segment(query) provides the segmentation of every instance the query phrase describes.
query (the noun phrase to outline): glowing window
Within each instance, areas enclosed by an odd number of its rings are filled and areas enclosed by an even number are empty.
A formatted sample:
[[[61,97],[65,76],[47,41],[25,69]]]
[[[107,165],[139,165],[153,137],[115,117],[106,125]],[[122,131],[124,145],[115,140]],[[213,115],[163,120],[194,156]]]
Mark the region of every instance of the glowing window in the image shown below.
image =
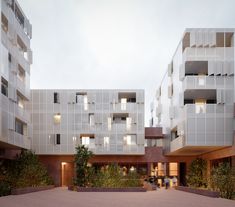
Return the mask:
[[[136,139],[136,135],[127,135],[123,137],[124,145],[136,145],[137,141]]]
[[[54,123],[57,124],[61,123],[61,114],[59,113],[55,114],[54,115]]]
[[[127,117],[126,120],[126,126],[127,130],[130,130],[131,128],[132,118],[131,117]]]
[[[178,174],[178,164],[176,163],[169,163],[169,175],[172,176],[177,176]]]
[[[85,145],[86,146],[90,144],[90,137],[83,137],[81,138],[82,140],[82,145]]]
[[[104,145],[105,147],[109,146],[109,144],[110,138],[108,137],[104,137]]]
[[[108,117],[108,130],[111,131],[112,125],[112,121],[111,117]]]
[[[127,99],[126,98],[122,98],[121,101],[121,110],[126,110]]]
[[[195,100],[195,108],[196,106],[195,110],[197,114],[201,113],[205,113],[206,111],[206,100],[204,99],[197,99],[199,100]]]

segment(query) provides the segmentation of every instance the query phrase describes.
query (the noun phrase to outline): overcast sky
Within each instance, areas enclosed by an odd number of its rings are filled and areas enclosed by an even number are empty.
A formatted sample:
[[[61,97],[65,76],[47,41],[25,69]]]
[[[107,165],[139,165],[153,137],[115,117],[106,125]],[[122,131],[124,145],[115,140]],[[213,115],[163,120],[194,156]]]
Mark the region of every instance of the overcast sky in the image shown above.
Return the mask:
[[[18,0],[23,10],[30,20],[33,26],[33,37],[31,46],[33,51],[34,60],[31,69],[31,88],[41,88],[45,89],[62,88],[71,89],[69,88],[96,89],[102,88],[109,89],[115,88],[128,89],[134,89],[138,88],[145,89],[146,100],[146,126],[150,117],[150,103],[154,97],[156,88],[158,87],[185,28],[198,27],[235,27],[235,0]]]

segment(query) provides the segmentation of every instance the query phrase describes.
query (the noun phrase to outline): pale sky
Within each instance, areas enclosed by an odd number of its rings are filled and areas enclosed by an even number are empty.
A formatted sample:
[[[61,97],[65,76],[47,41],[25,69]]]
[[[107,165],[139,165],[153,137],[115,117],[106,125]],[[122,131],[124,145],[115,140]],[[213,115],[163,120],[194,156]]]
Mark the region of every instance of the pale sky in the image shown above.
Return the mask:
[[[33,51],[33,64],[31,67],[31,88],[36,89],[73,88],[80,89],[97,89],[101,88],[108,89],[118,88],[123,89],[145,89],[145,122],[147,127],[150,116],[150,103],[154,97],[156,88],[158,87],[175,50],[181,38],[185,28],[202,27],[222,27],[235,28],[235,0],[17,0],[33,26],[33,38],[31,42],[31,46]]]

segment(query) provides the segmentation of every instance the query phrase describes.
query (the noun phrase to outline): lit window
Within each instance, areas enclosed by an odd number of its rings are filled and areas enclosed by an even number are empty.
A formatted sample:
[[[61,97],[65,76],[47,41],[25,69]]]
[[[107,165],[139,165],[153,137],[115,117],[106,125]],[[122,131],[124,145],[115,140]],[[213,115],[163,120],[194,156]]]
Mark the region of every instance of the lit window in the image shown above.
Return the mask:
[[[131,128],[132,118],[131,117],[127,117],[126,120],[126,126],[127,130],[130,130]]]
[[[178,174],[178,167],[177,163],[169,163],[169,175],[172,176],[177,176]]]
[[[112,121],[111,117],[108,117],[108,130],[111,131],[112,127]]]
[[[17,94],[17,103],[19,107],[23,109],[24,107],[24,99],[20,96]]]
[[[137,141],[136,143],[136,135],[127,135],[123,137],[124,145],[136,145]]]
[[[85,111],[88,110],[88,100],[87,95],[84,95],[84,109]]]
[[[201,78],[199,75],[198,82],[199,86],[204,86],[205,84],[205,79],[202,75]]]
[[[110,139],[109,137],[104,137],[104,147],[109,147],[109,143]]]
[[[158,176],[165,176],[166,174],[166,164],[164,163],[158,163],[157,170],[158,168]]]
[[[82,145],[85,145],[86,146],[90,144],[90,137],[82,137]]]
[[[121,101],[121,110],[126,110],[126,106],[127,100],[126,98],[122,98]]]
[[[61,121],[61,115],[62,114],[58,113],[54,115],[54,122],[55,124],[59,124]]]
[[[197,99],[199,100],[195,100],[195,106],[196,108],[195,109],[197,114],[201,113],[205,113],[206,111],[206,100],[204,99]]]
[[[94,114],[92,113],[93,114],[89,114],[89,122],[90,126],[94,126],[95,125]]]

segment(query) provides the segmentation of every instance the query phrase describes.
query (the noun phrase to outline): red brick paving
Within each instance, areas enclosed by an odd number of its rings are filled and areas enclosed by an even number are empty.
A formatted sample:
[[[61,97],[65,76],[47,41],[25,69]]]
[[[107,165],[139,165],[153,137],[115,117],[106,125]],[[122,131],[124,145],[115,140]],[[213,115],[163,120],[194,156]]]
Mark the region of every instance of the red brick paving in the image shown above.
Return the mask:
[[[175,190],[168,190],[162,189],[157,191],[145,192],[139,192],[131,193],[133,192],[115,193],[111,192],[101,193],[86,193],[69,191],[64,188],[54,188],[56,189],[21,195],[13,195],[0,198],[0,207],[68,207],[126,207],[145,207],[149,206],[164,207],[229,207],[235,207],[235,201],[219,198],[211,198],[194,194],[184,192]]]

